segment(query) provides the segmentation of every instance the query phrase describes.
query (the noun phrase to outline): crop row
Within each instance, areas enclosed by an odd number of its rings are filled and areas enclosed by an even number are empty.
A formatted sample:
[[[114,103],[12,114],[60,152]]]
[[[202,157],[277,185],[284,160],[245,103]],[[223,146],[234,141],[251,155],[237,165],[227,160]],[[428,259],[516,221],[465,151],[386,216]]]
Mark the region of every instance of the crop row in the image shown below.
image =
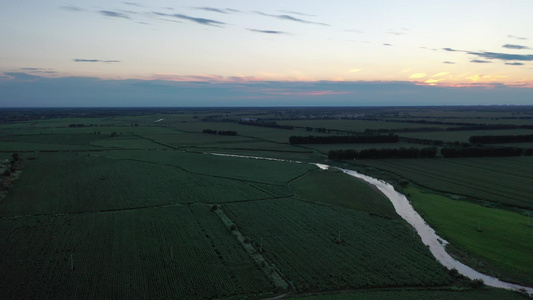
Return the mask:
[[[252,183],[236,180],[190,173],[176,167],[128,160],[120,160],[69,153],[49,153],[40,155],[28,165],[10,195],[0,206],[1,215],[59,213],[112,210],[167,205],[181,203],[214,203],[271,198],[290,195],[290,189],[279,185]]]
[[[226,214],[238,225],[242,233],[250,238],[258,246],[263,248],[266,259],[277,267],[289,282],[300,292],[337,289],[392,286],[426,286],[446,284],[449,280],[443,267],[439,265],[403,221],[386,219],[355,211],[311,204],[293,199],[281,199],[249,203],[235,203],[225,205]]]
[[[0,242],[0,289],[3,299],[28,299],[38,297],[61,299],[89,298],[96,299],[125,299],[138,298],[153,299],[214,298],[267,293],[273,291],[273,285],[206,205],[193,205],[189,207],[168,207],[109,213],[30,217],[12,219],[6,218],[0,219],[0,229],[3,233]]]
[[[285,184],[289,181],[297,177],[314,168],[315,167],[307,164],[297,164],[285,162],[254,159],[194,153],[187,153],[179,151],[107,151],[100,154],[115,157],[118,159],[129,159],[179,167],[191,173],[207,175],[273,184]]]
[[[533,192],[533,175],[530,171],[533,166],[533,158],[527,157],[519,157],[515,158],[476,158],[454,159],[402,160],[380,160],[357,162],[393,172],[426,187],[447,192],[464,195],[484,200],[522,207],[533,208],[533,201],[530,196]]]

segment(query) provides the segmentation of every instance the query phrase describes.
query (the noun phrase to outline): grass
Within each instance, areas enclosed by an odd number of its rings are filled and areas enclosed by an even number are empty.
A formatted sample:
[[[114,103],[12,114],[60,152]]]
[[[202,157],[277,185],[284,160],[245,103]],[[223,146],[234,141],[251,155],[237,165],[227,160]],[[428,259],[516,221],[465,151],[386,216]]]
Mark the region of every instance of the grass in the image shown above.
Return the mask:
[[[327,204],[345,208],[352,209],[389,218],[396,218],[398,217],[391,202],[382,194],[365,183],[339,171],[322,171],[322,170],[309,173],[292,183],[291,186],[295,191],[299,198],[315,202]]]
[[[477,258],[480,265],[475,266],[478,270],[481,266],[484,270],[492,271],[507,280],[533,286],[533,226],[528,226],[528,217],[520,214],[504,210],[484,207],[473,203],[451,199],[443,195],[424,193],[417,188],[411,186],[404,190],[409,194],[409,198],[416,210],[420,212],[424,219],[446,239]]]

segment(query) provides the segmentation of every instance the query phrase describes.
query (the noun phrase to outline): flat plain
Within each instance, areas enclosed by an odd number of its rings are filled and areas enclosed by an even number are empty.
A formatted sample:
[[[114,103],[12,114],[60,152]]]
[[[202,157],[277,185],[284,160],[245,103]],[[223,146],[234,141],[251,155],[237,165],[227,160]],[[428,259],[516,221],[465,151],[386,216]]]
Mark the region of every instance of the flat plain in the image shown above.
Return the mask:
[[[368,185],[337,171],[320,169],[312,163],[333,163],[326,158],[329,150],[412,147],[419,148],[427,146],[404,139],[402,129],[427,134],[428,127],[434,127],[433,139],[447,127],[460,127],[459,122],[495,123],[528,125],[524,119],[504,119],[516,117],[528,118],[533,109],[487,108],[481,106],[463,115],[464,108],[341,108],[208,109],[112,110],[105,116],[88,117],[90,109],[70,112],[65,116],[51,109],[38,119],[20,120],[20,112],[2,111],[0,150],[4,170],[14,171],[2,176],[2,197],[0,201],[0,289],[3,299],[50,297],[61,299],[84,298],[95,299],[154,298],[199,299],[226,298],[301,297],[316,294],[320,297],[339,297],[341,290],[348,298],[393,299],[440,297],[498,299],[523,297],[520,293],[482,287],[447,270],[436,261],[405,221],[398,217],[386,198]],[[441,220],[446,211],[468,203],[470,212],[484,214],[488,206],[499,215],[509,213],[508,220],[518,216],[526,236],[528,232],[526,213],[533,207],[528,196],[533,182],[530,157],[430,159],[386,159],[337,162],[345,166],[380,175],[393,174],[396,181],[406,180],[427,190],[454,196],[445,201],[411,191],[419,209],[429,221],[470,258],[485,258],[487,247],[498,247],[500,254],[489,256],[493,265],[506,265],[494,274],[513,279],[528,275],[529,260],[516,260],[507,265],[504,260],[517,258],[530,248],[519,249],[523,235],[509,235],[511,250],[501,246],[505,241],[494,238],[489,246],[471,237],[463,242],[459,229]],[[396,144],[289,144],[289,136],[333,136],[375,134],[399,134],[401,141]],[[470,214],[455,214],[459,224],[469,221]],[[465,130],[447,141],[464,141]],[[515,131],[493,130],[495,136]],[[491,237],[488,223],[482,233]],[[465,121],[451,117],[464,115]],[[477,251],[466,244],[485,249]],[[12,113],[18,121],[9,121]]]

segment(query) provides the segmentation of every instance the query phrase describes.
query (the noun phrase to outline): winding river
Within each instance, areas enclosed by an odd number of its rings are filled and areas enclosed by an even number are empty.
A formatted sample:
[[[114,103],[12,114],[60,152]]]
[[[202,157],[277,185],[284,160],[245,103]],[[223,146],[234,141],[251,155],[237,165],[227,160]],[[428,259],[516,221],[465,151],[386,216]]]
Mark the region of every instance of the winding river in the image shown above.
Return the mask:
[[[437,260],[448,269],[456,268],[460,274],[472,279],[481,279],[485,284],[489,286],[514,290],[524,290],[533,295],[533,288],[519,285],[502,281],[497,278],[483,274],[475,270],[456,260],[445,251],[445,246],[448,242],[438,236],[435,232],[414,209],[404,195],[396,191],[393,186],[385,182],[369,176],[364,175],[352,170],[342,169],[338,168],[349,175],[363,180],[379,189],[385,196],[389,198],[398,214],[416,229],[424,244],[428,246],[430,251]],[[325,168],[327,165],[317,165],[321,168]]]
[[[383,181],[351,170],[334,167],[349,175],[360,179],[374,186],[390,199],[397,213],[413,227],[421,238],[424,244],[428,246],[430,251],[437,260],[448,269],[455,268],[461,274],[471,279],[481,279],[488,286],[519,291],[521,290],[533,295],[533,288],[519,285],[502,281],[497,278],[483,274],[475,270],[456,260],[446,252],[445,246],[448,242],[438,236],[435,232],[414,209],[404,195],[396,191],[393,186]],[[259,157],[223,154],[212,154],[216,155],[256,159],[261,159],[290,162],[295,163],[302,163],[304,162]],[[330,166],[323,164],[314,164],[322,169],[328,169]]]

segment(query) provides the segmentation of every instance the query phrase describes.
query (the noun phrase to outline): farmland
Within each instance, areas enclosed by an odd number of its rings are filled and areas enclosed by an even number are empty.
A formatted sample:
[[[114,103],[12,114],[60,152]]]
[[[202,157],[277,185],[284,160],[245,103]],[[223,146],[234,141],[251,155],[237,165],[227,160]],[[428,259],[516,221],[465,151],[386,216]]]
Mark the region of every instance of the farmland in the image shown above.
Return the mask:
[[[319,172],[311,172],[296,180],[291,186],[295,191],[299,197],[308,201],[333,205],[345,208],[353,209],[389,218],[398,218],[390,201],[383,195],[370,188],[364,183],[349,176],[339,171],[329,171],[327,172],[321,171]]]
[[[533,175],[530,171],[533,166],[533,157],[503,157],[501,158],[468,158],[446,159],[420,159],[412,160],[408,159],[396,160],[375,160],[359,161],[358,164],[377,168],[398,174],[427,188],[449,193],[467,196],[481,201],[485,201],[529,209],[533,209],[533,201],[530,196],[533,192]]]
[[[137,298],[145,294],[155,298],[207,298],[226,297],[238,294],[257,294],[268,293],[274,288],[261,271],[227,231],[205,205],[194,205],[187,207],[181,206],[92,214],[82,214],[55,216],[32,216],[17,218],[1,218],[2,245],[11,245],[11,249],[2,249],[2,267],[0,288],[4,299],[15,298],[33,299],[37,295],[45,298],[68,299],[76,298],[109,299]]]
[[[462,115],[458,109],[382,108],[363,108],[349,115],[345,109],[292,108],[288,109],[161,109],[44,111],[40,118],[0,124],[0,155],[3,170],[13,171],[2,177],[2,195],[0,199],[0,293],[3,299],[30,299],[39,297],[74,299],[174,298],[178,299],[300,297],[316,293],[321,297],[341,297],[339,291],[353,291],[345,295],[367,299],[450,298],[521,298],[519,293],[481,287],[448,271],[435,260],[409,225],[397,215],[388,199],[366,184],[338,171],[323,170],[306,162],[335,163],[326,160],[328,150],[413,147],[419,148],[427,146],[402,140],[398,143],[379,144],[324,144],[290,145],[289,136],[327,136],[364,135],[368,130],[387,131],[407,128],[437,138],[426,128],[433,127],[450,135],[449,141],[462,140],[481,131],[460,131],[463,137],[444,130],[461,121],[495,123],[494,118],[513,117],[515,112],[478,110]],[[340,165],[411,181],[405,192],[411,194],[416,208],[463,253],[497,267],[506,278],[529,277],[527,226],[508,234],[512,217],[532,209],[532,157],[424,159],[390,159],[335,162]],[[459,234],[473,215],[482,216],[483,239],[476,239],[477,230],[465,235]],[[436,198],[411,190],[415,185],[454,197]],[[286,159],[291,161],[253,159],[217,154],[232,154]],[[202,133],[206,129],[217,131],[236,131],[235,136]],[[252,126],[240,123],[241,119],[254,120],[262,118],[266,121]],[[528,125],[524,120],[502,119],[508,124]],[[455,218],[458,225],[449,226],[443,221]],[[489,222],[493,212],[502,220]],[[274,125],[292,125],[292,129],[271,127]],[[492,247],[498,249],[495,253],[485,250]],[[528,220],[520,215],[520,225]],[[279,284],[276,273],[286,285]],[[18,111],[12,118],[22,118]],[[423,120],[427,123],[405,122]]]
[[[405,190],[414,206],[425,218],[429,222],[437,228],[443,237],[453,241],[461,249],[473,254],[478,259],[469,261],[477,268],[489,273],[495,273],[509,281],[520,282],[527,285],[533,285],[533,256],[529,255],[533,252],[533,228],[528,225],[528,216],[508,211],[485,207],[480,207],[476,204],[463,201],[458,201],[442,195],[423,193],[413,187],[409,187]]]
[[[229,216],[253,242],[262,243],[266,258],[271,260],[290,281],[296,291],[303,292],[350,288],[393,286],[429,286],[447,284],[450,279],[443,268],[437,265],[431,256],[409,229],[402,221],[393,221],[357,212],[314,205],[294,200],[271,200],[251,205],[247,203],[238,203],[225,205]]]

